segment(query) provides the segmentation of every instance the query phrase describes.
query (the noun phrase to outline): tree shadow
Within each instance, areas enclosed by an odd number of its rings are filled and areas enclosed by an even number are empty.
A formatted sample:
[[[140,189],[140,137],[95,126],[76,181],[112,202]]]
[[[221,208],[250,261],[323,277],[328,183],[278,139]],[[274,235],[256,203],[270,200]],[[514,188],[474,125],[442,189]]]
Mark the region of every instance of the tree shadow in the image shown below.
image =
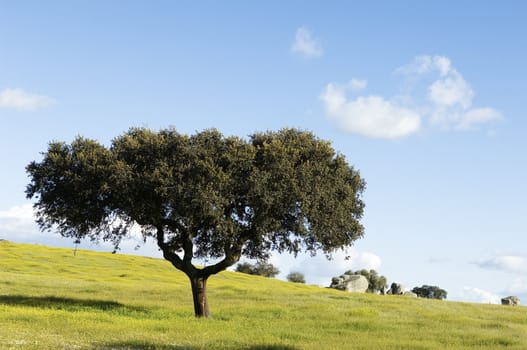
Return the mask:
[[[110,343],[102,345],[95,347],[96,350],[195,350],[196,348],[190,346],[166,345],[162,345],[150,343],[146,343],[138,341],[129,341],[123,342]]]
[[[164,345],[151,343],[147,343],[140,341],[130,341],[126,342],[122,342],[110,343],[99,346],[94,349],[101,350],[167,350],[193,350],[198,349],[192,346],[178,345]],[[240,349],[255,350],[298,350],[298,348],[290,346],[284,345],[253,345],[255,346],[243,347]],[[237,348],[231,347],[226,347],[222,349],[226,349],[234,350]]]
[[[84,299],[65,298],[52,296],[34,296],[12,295],[0,295],[0,304],[8,305],[21,306],[49,309],[76,310],[88,309],[104,311],[119,310],[141,311],[144,312],[144,309],[126,306],[123,304],[113,301],[102,300]]]
[[[247,348],[250,350],[297,350],[298,348],[292,346],[286,345],[257,345]]]

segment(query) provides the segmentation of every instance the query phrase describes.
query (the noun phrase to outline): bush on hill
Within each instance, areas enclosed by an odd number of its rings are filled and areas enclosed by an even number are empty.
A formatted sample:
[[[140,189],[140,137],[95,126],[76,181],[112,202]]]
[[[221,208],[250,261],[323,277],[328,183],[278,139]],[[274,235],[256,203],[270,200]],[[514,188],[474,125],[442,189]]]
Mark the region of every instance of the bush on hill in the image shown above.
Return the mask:
[[[236,268],[236,272],[239,272],[254,275],[259,275],[265,277],[274,277],[280,273],[279,269],[273,265],[269,263],[265,262],[258,262],[254,265],[247,262],[239,263]]]
[[[436,286],[434,286],[422,285],[424,286],[412,288],[412,292],[414,292],[418,296],[424,298],[434,299],[438,299],[442,300],[447,298],[447,291]]]
[[[306,283],[304,275],[300,272],[292,272],[287,275],[287,280],[290,282],[296,283],[300,283],[304,284]]]

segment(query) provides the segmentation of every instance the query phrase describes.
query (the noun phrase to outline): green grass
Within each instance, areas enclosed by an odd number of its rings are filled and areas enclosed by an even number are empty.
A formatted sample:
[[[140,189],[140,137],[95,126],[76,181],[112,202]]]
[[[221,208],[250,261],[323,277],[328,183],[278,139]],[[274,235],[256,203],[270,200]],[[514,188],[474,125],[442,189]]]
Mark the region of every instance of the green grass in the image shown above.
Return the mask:
[[[75,257],[72,250],[5,242],[0,242],[0,349],[239,349],[262,350],[331,349],[527,349],[527,308],[415,299],[405,297],[347,293],[225,271],[208,279],[208,295],[213,317],[209,319],[194,319],[190,285],[186,277],[164,260],[80,250]]]

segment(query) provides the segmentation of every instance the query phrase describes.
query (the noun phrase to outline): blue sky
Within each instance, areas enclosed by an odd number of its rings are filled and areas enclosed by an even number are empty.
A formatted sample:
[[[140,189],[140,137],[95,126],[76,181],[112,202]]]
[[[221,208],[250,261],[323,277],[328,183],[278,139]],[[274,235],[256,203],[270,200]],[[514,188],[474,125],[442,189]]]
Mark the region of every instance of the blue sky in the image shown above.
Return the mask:
[[[351,261],[345,261],[339,253],[331,263],[322,258],[273,256],[272,262],[280,266],[282,279],[290,270],[303,270],[309,283],[328,284],[331,277],[350,269],[372,268],[409,288],[424,284],[438,285],[448,291],[450,300],[497,302],[499,297],[515,294],[527,301],[527,177],[524,104],[527,85],[526,4],[519,1],[370,1],[366,2],[330,1],[195,2],[155,1],[0,1],[0,155],[2,162],[0,208],[0,238],[72,247],[72,243],[53,234],[39,233],[32,221],[30,204],[23,195],[28,179],[23,169],[53,140],[71,141],[78,134],[106,143],[134,125],[156,129],[173,126],[185,134],[213,127],[228,135],[244,136],[256,131],[295,127],[310,130],[327,140],[359,170],[367,182],[364,224],[367,234],[350,249]],[[134,253],[156,255],[155,247],[149,245]],[[134,242],[129,242],[122,251],[133,252]]]

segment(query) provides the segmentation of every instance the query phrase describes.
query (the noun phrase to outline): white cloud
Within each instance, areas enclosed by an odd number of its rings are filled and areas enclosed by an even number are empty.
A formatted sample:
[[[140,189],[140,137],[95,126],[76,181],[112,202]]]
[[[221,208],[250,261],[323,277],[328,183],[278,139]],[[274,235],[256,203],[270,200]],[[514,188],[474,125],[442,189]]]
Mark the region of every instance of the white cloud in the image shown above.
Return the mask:
[[[360,134],[368,137],[394,139],[407,136],[418,131],[420,127],[421,119],[420,115],[415,111],[398,105],[386,100],[379,96],[367,96],[349,100],[346,96],[344,87],[330,83],[320,97],[324,103],[327,115],[338,124],[341,129],[348,132]]]
[[[33,94],[27,92],[22,89],[18,88],[6,88],[0,92],[0,108],[7,108],[19,110],[24,110],[31,111],[47,107],[51,105],[56,104],[55,100],[49,97],[41,95]]]
[[[369,252],[360,252],[356,251],[351,253],[351,267],[356,270],[360,269],[364,269],[371,270],[371,269],[378,270],[382,264],[381,258],[377,255],[373,253]]]
[[[427,87],[427,96],[432,104],[429,108],[431,112],[429,117],[432,124],[440,126],[447,129],[452,128],[459,130],[471,129],[475,126],[502,119],[503,117],[498,111],[490,107],[484,108],[475,108],[471,109],[473,99],[475,94],[471,86],[464,78],[461,73],[454,68],[449,58],[442,56],[418,56],[411,65],[404,66],[397,71],[420,77],[426,74],[435,72],[440,75]]]
[[[324,102],[327,116],[336,123],[338,127],[347,132],[360,134],[368,137],[392,139],[405,137],[418,132],[423,125],[422,121],[429,121],[429,126],[445,129],[467,130],[504,118],[500,112],[490,107],[482,108],[472,108],[472,104],[475,93],[471,86],[458,71],[454,68],[450,59],[444,56],[418,56],[410,63],[399,68],[395,71],[409,79],[407,89],[411,86],[412,94],[396,95],[388,99],[381,96],[360,96],[353,99],[348,99],[345,94],[345,89],[356,91],[363,89],[367,86],[367,80],[352,79],[347,85],[341,86],[335,83],[329,83],[320,98]],[[426,85],[417,83],[429,80]],[[417,92],[413,87],[418,85]]]
[[[521,256],[507,255],[498,255],[496,257],[476,263],[479,267],[486,268],[495,269],[513,273],[527,273],[527,258]]]
[[[444,76],[448,74],[451,70],[451,61],[447,57],[441,56],[434,56],[432,60],[434,62],[434,66],[439,70],[441,76]]]
[[[291,51],[298,53],[306,57],[317,57],[322,56],[323,50],[317,40],[313,37],[311,31],[305,27],[301,27],[296,30],[295,40],[291,47]]]
[[[296,271],[303,273],[308,284],[313,284],[323,286],[327,286],[331,283],[331,278],[343,274],[346,270],[373,269],[378,271],[382,264],[381,258],[375,254],[370,252],[363,252],[352,249],[348,253],[340,251],[333,255],[332,260],[328,260],[323,254],[319,254],[313,257],[307,254],[299,254],[296,258],[289,254],[273,254],[270,259],[269,262],[276,266],[280,271],[279,278],[285,279],[289,272]],[[346,256],[351,257],[346,260]]]
[[[472,128],[477,125],[482,124],[489,122],[504,119],[501,113],[492,108],[487,107],[485,108],[480,108],[472,109],[468,111],[464,114],[456,125],[456,128],[461,129],[468,129]]]
[[[466,110],[471,106],[474,93],[470,86],[458,72],[454,72],[454,73],[438,80],[431,84],[428,89],[428,97],[432,102],[441,107],[449,107],[459,105]]]
[[[0,211],[0,239],[22,243],[40,244],[63,247],[74,247],[73,239],[61,237],[58,233],[45,231],[45,232],[40,231],[35,221],[34,213],[32,204],[23,204]],[[129,254],[150,256],[153,257],[161,257],[158,247],[152,240],[143,243],[142,235],[138,227],[133,227],[128,238],[122,241],[120,248],[120,252]],[[97,244],[87,241],[80,243],[79,248],[89,249],[101,251],[113,251],[113,246],[108,242],[101,242]]]
[[[470,302],[484,303],[491,304],[501,304],[501,298],[495,294],[478,288],[472,287],[464,287],[462,295],[462,299],[465,301]]]
[[[425,55],[416,57],[413,62],[396,69],[396,72],[401,73],[406,76],[412,76],[413,78],[422,79],[426,76],[431,76],[435,75],[435,79],[428,87],[428,96],[429,100],[440,108],[454,106],[458,105],[465,109],[470,108],[474,96],[474,92],[469,84],[457,70],[453,68],[450,58],[442,56],[429,56]]]
[[[350,82],[348,84],[349,88],[353,91],[356,91],[364,89],[367,87],[367,81],[354,78],[352,78]]]
[[[422,55],[414,58],[414,61],[397,69],[396,72],[401,73],[405,75],[421,75],[426,74],[438,71],[441,77],[445,76],[452,71],[452,67],[450,59],[444,56],[437,56]]]
[[[36,236],[38,233],[38,229],[33,217],[33,209],[31,204],[23,204],[25,205],[15,206],[5,210],[0,210],[0,235],[5,239],[27,239]]]
[[[16,206],[10,208],[6,210],[0,210],[0,219],[4,219],[27,220],[32,220],[33,216],[33,208],[31,204],[26,204],[22,205]]]

